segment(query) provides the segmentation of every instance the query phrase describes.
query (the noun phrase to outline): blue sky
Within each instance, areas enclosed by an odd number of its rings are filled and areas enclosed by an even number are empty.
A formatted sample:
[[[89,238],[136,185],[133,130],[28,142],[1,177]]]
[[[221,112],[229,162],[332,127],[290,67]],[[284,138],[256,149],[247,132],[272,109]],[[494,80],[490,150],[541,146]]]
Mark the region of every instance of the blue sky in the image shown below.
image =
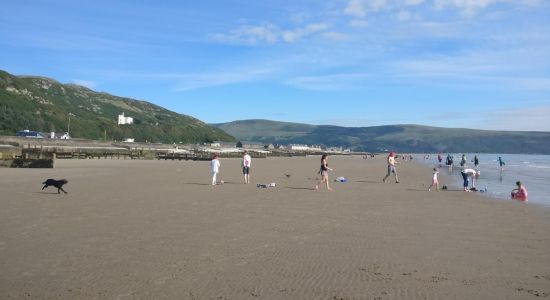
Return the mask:
[[[483,129],[550,131],[550,2],[543,0],[338,0],[253,1],[231,0],[220,1],[56,0],[6,0],[0,6],[0,68],[13,74],[47,76],[64,83],[77,83],[99,91],[148,101],[180,113],[190,115],[210,123],[256,118],[296,122],[350,126],[366,126],[392,124],[416,124]]]

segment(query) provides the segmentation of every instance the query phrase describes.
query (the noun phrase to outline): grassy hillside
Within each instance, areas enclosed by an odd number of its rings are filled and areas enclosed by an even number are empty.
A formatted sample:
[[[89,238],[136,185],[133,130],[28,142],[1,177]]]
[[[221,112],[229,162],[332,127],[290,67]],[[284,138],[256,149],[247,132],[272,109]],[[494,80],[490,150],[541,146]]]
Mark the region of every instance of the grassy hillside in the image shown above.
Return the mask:
[[[48,78],[24,76],[15,76],[0,70],[0,135],[14,135],[18,130],[26,129],[47,132],[53,131],[62,132],[67,131],[68,117],[71,113],[70,132],[72,137],[95,139],[103,139],[106,131],[107,139],[121,140],[125,138],[134,138],[138,141],[145,141],[171,143],[175,142],[192,143],[218,140],[223,141],[234,141],[233,137],[221,130],[210,126],[192,117],[176,113],[150,103],[93,91],[81,86],[70,84],[63,84]],[[134,125],[117,125],[118,115],[124,112],[126,116],[134,118]]]
[[[360,151],[381,151],[389,149],[405,152],[468,152],[491,153],[531,153],[550,154],[550,132],[517,132],[443,128],[414,125],[399,125],[364,127],[317,126],[313,125],[257,120],[246,120],[214,125],[239,139],[284,144],[294,143],[317,144],[328,146],[344,146]]]

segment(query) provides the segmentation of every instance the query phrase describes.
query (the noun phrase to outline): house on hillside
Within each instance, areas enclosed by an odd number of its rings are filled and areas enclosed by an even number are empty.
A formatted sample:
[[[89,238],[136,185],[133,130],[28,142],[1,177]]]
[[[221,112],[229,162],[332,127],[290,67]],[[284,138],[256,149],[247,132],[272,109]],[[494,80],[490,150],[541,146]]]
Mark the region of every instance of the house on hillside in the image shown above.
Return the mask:
[[[118,115],[118,125],[129,125],[133,124],[133,118],[131,117],[125,117],[124,112],[120,115]]]
[[[41,133],[37,131],[23,130],[22,131],[18,131],[16,134],[16,136],[20,137],[35,138],[45,138],[45,136]]]

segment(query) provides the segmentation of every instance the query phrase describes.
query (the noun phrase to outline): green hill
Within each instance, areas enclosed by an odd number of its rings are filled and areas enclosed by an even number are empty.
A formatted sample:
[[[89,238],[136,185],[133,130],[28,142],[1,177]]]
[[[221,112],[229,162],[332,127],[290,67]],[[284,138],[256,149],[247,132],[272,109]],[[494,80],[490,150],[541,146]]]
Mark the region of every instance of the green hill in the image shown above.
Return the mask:
[[[313,125],[262,120],[246,120],[213,125],[242,140],[286,144],[312,144],[328,146],[341,146],[359,151],[383,151],[389,149],[405,152],[422,153],[445,152],[513,153],[527,153],[550,154],[550,132],[491,131],[483,130],[441,128],[415,125],[399,125],[364,127],[319,126]]]
[[[70,84],[62,84],[49,78],[25,76],[15,76],[0,70],[0,135],[14,135],[17,131],[25,129],[46,132],[63,132],[67,130],[69,114],[75,115],[70,119],[70,133],[73,138],[104,139],[106,133],[108,139],[121,140],[127,138],[134,138],[138,141],[173,143],[174,142],[191,143],[213,141],[234,141],[234,138],[221,130],[210,126],[192,117],[176,113],[147,102],[110,95],[106,93],[96,92],[81,86]],[[118,116],[123,113],[128,117],[133,117],[135,123],[131,125],[118,125]]]

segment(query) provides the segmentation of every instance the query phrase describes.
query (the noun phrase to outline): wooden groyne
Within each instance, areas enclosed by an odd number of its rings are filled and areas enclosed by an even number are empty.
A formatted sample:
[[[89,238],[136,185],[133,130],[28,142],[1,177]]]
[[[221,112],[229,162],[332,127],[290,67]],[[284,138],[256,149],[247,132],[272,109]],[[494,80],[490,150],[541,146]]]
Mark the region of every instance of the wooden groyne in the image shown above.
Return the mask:
[[[214,153],[223,158],[241,158],[243,149],[233,148],[209,148],[201,146],[188,145],[181,149],[177,145],[128,143],[85,140],[58,140],[0,137],[0,167],[54,168],[56,159],[122,159],[177,160],[210,161]],[[313,153],[305,152],[281,151],[277,150],[267,151],[259,149],[248,149],[249,153],[253,158],[282,157],[304,156],[311,155],[320,155],[324,152]]]

